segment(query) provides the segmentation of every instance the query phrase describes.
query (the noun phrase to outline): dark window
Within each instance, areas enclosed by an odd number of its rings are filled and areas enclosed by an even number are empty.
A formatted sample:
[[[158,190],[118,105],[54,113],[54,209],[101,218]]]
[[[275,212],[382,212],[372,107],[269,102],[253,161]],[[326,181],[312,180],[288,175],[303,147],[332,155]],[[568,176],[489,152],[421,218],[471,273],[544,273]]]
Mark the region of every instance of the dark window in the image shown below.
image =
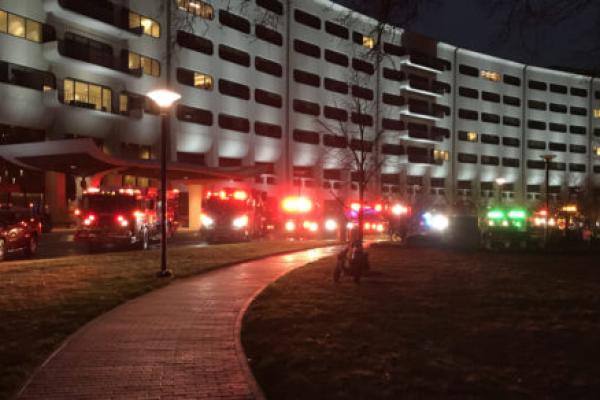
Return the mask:
[[[595,91],[595,99],[600,99],[600,91]]]
[[[318,75],[304,71],[299,70],[295,69],[294,72],[294,80],[297,82],[316,87],[320,87],[320,78]]]
[[[296,129],[294,129],[293,133],[293,137],[294,141],[304,143],[312,144],[317,145],[320,141],[319,134],[318,132]]]
[[[321,28],[321,21],[318,17],[298,9],[294,9],[294,18],[296,22],[300,23],[318,30],[322,29]]]
[[[382,100],[384,104],[399,106],[403,106],[405,104],[405,100],[403,96],[391,94],[389,93],[383,93]]]
[[[476,68],[462,64],[460,64],[459,67],[459,71],[461,74],[470,76],[475,77],[479,77],[479,70]]]
[[[550,91],[555,93],[566,94],[567,94],[568,90],[566,86],[562,85],[554,84],[550,84]]]
[[[348,39],[349,37],[349,30],[345,27],[337,24],[330,21],[326,21],[325,24],[325,30],[330,34],[339,37],[343,39]]]
[[[349,91],[348,85],[347,83],[339,81],[329,78],[324,78],[324,85],[325,89],[331,91],[343,94],[348,94],[348,89]]]
[[[219,157],[219,167],[240,167],[242,164],[242,159],[223,157]]]
[[[528,102],[528,106],[530,109],[534,109],[539,110],[546,111],[547,107],[546,103],[544,102],[533,100],[529,100]]]
[[[345,137],[343,136],[338,136],[329,134],[325,134],[323,137],[323,142],[325,146],[339,148],[343,148],[347,147],[347,141]]]
[[[586,165],[584,164],[569,163],[569,171],[574,172],[585,172],[586,170]]]
[[[194,35],[190,33],[179,30],[177,32],[177,43],[182,47],[206,54],[211,55],[214,53],[213,44],[210,40],[199,36]]]
[[[178,120],[204,125],[211,126],[213,123],[213,117],[211,112],[207,110],[191,107],[179,104],[176,110],[176,116]]]
[[[387,155],[403,155],[404,153],[404,149],[402,145],[390,144],[383,144],[381,148],[381,153]]]
[[[562,143],[560,143],[550,142],[548,145],[548,149],[552,151],[566,152],[567,148],[566,144]]]
[[[600,173],[600,165],[595,165],[593,168],[593,172],[596,173]]]
[[[542,160],[527,160],[527,168],[532,169],[545,169],[545,162]]]
[[[478,112],[473,110],[461,109],[459,109],[459,114],[458,112],[459,118],[463,119],[474,120],[478,120]]]
[[[177,160],[180,162],[204,166],[206,165],[205,156],[206,155],[202,153],[182,152],[177,152]]]
[[[518,108],[521,104],[520,98],[516,97],[505,95],[504,97],[503,95],[503,100],[504,104],[512,106],[517,106]]]
[[[355,151],[367,152],[371,152],[372,150],[373,144],[371,141],[356,139],[352,139],[350,143],[350,148]]]
[[[352,37],[354,43],[361,45],[363,45],[364,35],[358,32],[354,31]]]
[[[529,80],[528,87],[531,89],[545,91],[547,90],[547,84],[541,81]]]
[[[382,128],[386,130],[393,130],[400,131],[405,129],[404,121],[385,118],[383,118],[382,121]]]
[[[283,39],[282,35],[278,32],[262,25],[256,24],[255,31],[256,37],[267,42],[280,46],[283,44]]]
[[[229,27],[244,33],[249,34],[251,30],[250,26],[250,22],[246,19],[221,8],[219,11],[219,21],[221,24]]]
[[[357,71],[363,72],[367,74],[372,75],[374,72],[374,68],[373,64],[359,59],[353,58],[352,63],[352,68]]]
[[[483,122],[492,123],[496,123],[496,124],[500,123],[500,116],[495,114],[487,113],[483,113],[482,111],[481,115],[481,119]]]
[[[256,0],[256,4],[261,7],[273,12],[279,15],[283,15],[283,7],[282,3],[278,0]]]
[[[301,40],[295,39],[294,42],[294,50],[299,53],[312,57],[316,58],[320,58],[321,54],[320,52],[320,48],[317,46]]]
[[[358,86],[359,85],[353,85],[352,88],[352,94],[354,97],[361,98],[367,100],[373,100],[374,96],[373,91],[370,89]]]
[[[499,136],[487,134],[482,134],[481,137],[481,142],[487,144],[492,144],[497,145],[500,143],[500,139]]]
[[[255,66],[256,70],[261,72],[279,77],[283,76],[282,75],[282,66],[274,61],[268,60],[257,56],[255,59]]]
[[[503,79],[504,83],[510,85],[516,86],[520,86],[521,84],[521,79],[517,77],[506,74],[504,74]]]
[[[355,112],[351,112],[351,121],[355,124],[363,126],[372,126],[373,124],[373,118],[371,115],[363,114]]]
[[[262,136],[274,138],[282,138],[282,129],[280,126],[268,123],[263,122],[255,121],[254,125],[255,135]]]
[[[567,113],[567,106],[563,104],[559,104],[551,103],[549,107],[550,111],[554,112],[563,113]]]
[[[406,55],[406,51],[403,47],[393,44],[386,42],[384,42],[383,46],[384,52],[393,55],[400,57]]]
[[[571,106],[570,109],[570,113],[574,115],[583,116],[587,116],[587,110],[586,108]]]
[[[513,158],[503,158],[502,161],[502,165],[506,167],[513,167],[518,168],[520,164],[519,159]]]
[[[323,112],[325,117],[326,118],[340,121],[345,122],[348,118],[348,114],[346,110],[330,106],[324,106]]]
[[[478,158],[476,154],[460,153],[458,153],[458,161],[461,163],[477,163],[477,160]]]
[[[293,109],[297,112],[315,116],[320,116],[320,108],[318,104],[303,100],[293,99]]]
[[[270,106],[277,108],[282,108],[282,97],[278,94],[264,90],[260,89],[255,89],[255,101],[258,103]]]
[[[482,100],[496,103],[500,103],[500,100],[501,98],[499,94],[483,91],[482,92]]]
[[[225,129],[233,130],[245,133],[248,133],[250,129],[250,123],[248,119],[224,114],[219,114],[218,120],[220,128]]]
[[[569,130],[571,134],[586,135],[586,128],[583,126],[579,126],[571,125],[569,128]]]
[[[250,98],[250,90],[248,86],[234,82],[222,79],[219,79],[219,92],[222,94],[243,99],[248,101]]]
[[[566,169],[566,164],[562,162],[550,162],[548,168],[550,169],[548,170],[565,171]]]
[[[503,117],[503,124],[507,126],[519,127],[521,125],[520,123],[520,119],[514,117],[504,116]]]
[[[563,124],[553,123],[549,123],[549,130],[551,131],[565,133],[567,132],[567,125]]]
[[[495,156],[491,156],[483,155],[481,157],[481,164],[486,165],[492,165],[497,166],[500,164],[500,160],[499,157]]]
[[[529,129],[542,130],[546,130],[546,123],[542,121],[530,120],[528,120],[528,127]]]
[[[594,134],[594,136],[599,137],[600,137],[600,128],[595,128],[593,132]]]
[[[185,85],[190,86],[194,86],[194,71],[189,70],[181,68],[177,68],[176,73],[176,78],[179,83]]]
[[[504,146],[513,147],[519,147],[520,145],[520,141],[518,138],[508,137],[503,137],[502,141]]]
[[[585,145],[581,145],[571,144],[569,147],[569,151],[573,153],[585,154],[587,151],[587,149]]]
[[[570,90],[570,92],[572,96],[583,97],[587,97],[588,93],[589,92],[585,89],[573,87],[571,87]]]
[[[479,93],[477,90],[470,88],[464,87],[460,86],[462,87],[459,87],[459,95],[465,97],[477,99],[479,98]]]
[[[404,72],[403,71],[395,70],[387,68],[383,68],[383,74],[384,78],[400,82],[406,80],[406,76]]]
[[[326,61],[345,67],[348,67],[349,63],[349,60],[347,56],[341,53],[336,52],[328,49],[327,48],[324,52],[324,57]]]
[[[249,54],[243,51],[221,44],[219,47],[219,57],[224,60],[234,63],[242,65],[246,67],[250,67],[250,58]]]
[[[431,177],[430,182],[431,187],[436,188],[444,188],[445,186],[445,179],[443,178],[432,178]]]
[[[527,144],[529,149],[545,150],[546,148],[546,143],[542,141],[532,140],[528,140]]]

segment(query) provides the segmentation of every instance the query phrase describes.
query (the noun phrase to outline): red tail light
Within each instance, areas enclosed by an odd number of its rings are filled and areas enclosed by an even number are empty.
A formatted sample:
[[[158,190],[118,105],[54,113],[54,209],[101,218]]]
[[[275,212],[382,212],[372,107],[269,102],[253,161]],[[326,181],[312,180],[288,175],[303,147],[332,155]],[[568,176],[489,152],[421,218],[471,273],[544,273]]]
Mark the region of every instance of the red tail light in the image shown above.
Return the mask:
[[[93,214],[88,214],[86,218],[83,221],[83,225],[88,226],[92,225],[96,220],[96,216]]]

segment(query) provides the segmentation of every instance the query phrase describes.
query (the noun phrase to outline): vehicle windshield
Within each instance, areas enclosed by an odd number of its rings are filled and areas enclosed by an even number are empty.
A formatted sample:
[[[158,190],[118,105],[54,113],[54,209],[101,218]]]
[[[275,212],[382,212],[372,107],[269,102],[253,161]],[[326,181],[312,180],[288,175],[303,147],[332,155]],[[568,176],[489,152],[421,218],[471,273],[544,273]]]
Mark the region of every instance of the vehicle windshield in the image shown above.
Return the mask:
[[[127,195],[107,195],[97,194],[95,195],[86,195],[83,199],[83,209],[98,212],[131,211],[136,208],[136,201],[135,197]]]
[[[247,209],[247,204],[245,201],[233,200],[223,200],[215,198],[211,198],[204,201],[203,206],[208,213],[223,214],[239,211],[243,211]]]

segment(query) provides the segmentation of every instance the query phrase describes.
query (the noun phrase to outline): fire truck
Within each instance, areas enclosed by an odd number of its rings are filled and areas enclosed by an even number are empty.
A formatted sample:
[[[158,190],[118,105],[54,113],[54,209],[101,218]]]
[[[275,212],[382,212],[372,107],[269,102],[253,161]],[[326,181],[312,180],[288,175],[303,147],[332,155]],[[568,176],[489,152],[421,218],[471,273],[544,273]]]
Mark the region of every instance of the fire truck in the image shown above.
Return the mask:
[[[321,230],[322,217],[320,207],[308,197],[292,195],[284,198],[281,203],[281,213],[279,225],[283,230],[283,234],[287,237],[300,239],[315,238],[320,236]]]
[[[201,228],[200,234],[207,242],[228,241],[243,241],[263,236],[265,232],[265,209],[263,200],[259,193],[254,191],[249,191],[233,188],[224,188],[224,189],[208,192],[202,204],[202,213],[200,217]]]
[[[390,238],[389,240],[405,242],[407,238],[409,229],[412,211],[411,207],[400,202],[393,203],[387,204],[384,207],[386,217],[388,221],[388,227]]]
[[[74,237],[75,241],[86,245],[89,251],[92,252],[102,247],[131,246],[138,246],[146,250],[152,241],[160,240],[160,204],[157,191],[153,189],[142,190],[129,188],[109,189],[90,188],[84,191],[80,208],[74,211],[78,221],[78,226]],[[169,237],[173,235],[177,227],[177,216],[178,190],[167,191],[167,232]]]
[[[370,234],[381,234],[388,231],[388,222],[384,215],[384,208],[381,203],[371,204],[364,204],[362,205],[358,202],[352,202],[346,212],[347,222],[347,229],[351,239],[357,234],[357,229],[359,222],[359,214],[362,207],[362,212],[363,232],[365,235]]]
[[[531,233],[530,214],[526,209],[517,207],[510,208],[494,207],[486,211],[480,225],[483,247],[490,249],[499,247],[504,248],[523,248],[527,247],[532,238]]]

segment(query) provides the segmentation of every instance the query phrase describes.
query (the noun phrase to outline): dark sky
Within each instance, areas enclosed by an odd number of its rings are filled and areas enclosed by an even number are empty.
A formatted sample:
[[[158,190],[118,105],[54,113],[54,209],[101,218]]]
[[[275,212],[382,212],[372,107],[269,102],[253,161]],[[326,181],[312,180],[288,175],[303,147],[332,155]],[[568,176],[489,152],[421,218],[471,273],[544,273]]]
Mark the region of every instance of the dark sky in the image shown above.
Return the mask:
[[[595,26],[600,16],[600,1],[592,1],[595,5],[588,7],[583,11],[557,24],[528,29],[524,38],[513,29],[508,38],[502,36],[504,19],[508,12],[507,8],[490,9],[491,0],[425,0],[423,8],[416,19],[409,25],[409,29],[457,46],[517,61],[540,66],[557,66],[584,69],[600,69],[600,52],[591,52],[596,43],[600,46],[599,28]],[[373,0],[333,0],[352,8],[369,7]],[[537,0],[542,4],[544,0]]]

